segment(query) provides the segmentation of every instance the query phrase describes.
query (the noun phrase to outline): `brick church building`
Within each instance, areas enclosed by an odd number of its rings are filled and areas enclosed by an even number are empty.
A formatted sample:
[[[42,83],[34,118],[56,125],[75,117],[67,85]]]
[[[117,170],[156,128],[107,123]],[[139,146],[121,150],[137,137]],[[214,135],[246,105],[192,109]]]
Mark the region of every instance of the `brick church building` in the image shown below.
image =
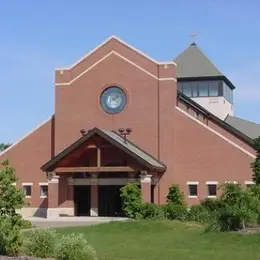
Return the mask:
[[[244,185],[252,183],[252,173],[249,165],[254,159],[253,138],[260,136],[260,125],[233,116],[233,92],[235,87],[230,80],[219,71],[203,53],[194,42],[173,61],[163,62],[156,61],[118,38],[113,36],[70,67],[55,69],[55,112],[49,119],[41,124],[30,133],[0,154],[0,160],[7,159],[16,170],[19,179],[16,185],[24,190],[29,206],[21,210],[24,216],[46,216],[51,219],[60,216],[121,216],[122,212],[119,190],[125,184],[131,182],[140,184],[142,194],[144,201],[163,204],[169,188],[173,184],[179,184],[184,193],[189,204],[194,204],[205,198],[218,196],[217,185],[229,181],[238,182]]]

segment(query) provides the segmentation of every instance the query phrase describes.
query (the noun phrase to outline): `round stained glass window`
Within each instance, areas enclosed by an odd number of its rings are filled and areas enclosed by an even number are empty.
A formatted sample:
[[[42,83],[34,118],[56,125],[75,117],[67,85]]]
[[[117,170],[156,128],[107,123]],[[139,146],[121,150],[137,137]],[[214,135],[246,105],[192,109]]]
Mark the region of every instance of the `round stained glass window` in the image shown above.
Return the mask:
[[[104,111],[111,114],[115,114],[121,112],[124,108],[126,104],[126,96],[124,92],[121,88],[117,87],[113,86],[115,87],[110,87],[103,91],[103,92],[101,95],[101,105]]]

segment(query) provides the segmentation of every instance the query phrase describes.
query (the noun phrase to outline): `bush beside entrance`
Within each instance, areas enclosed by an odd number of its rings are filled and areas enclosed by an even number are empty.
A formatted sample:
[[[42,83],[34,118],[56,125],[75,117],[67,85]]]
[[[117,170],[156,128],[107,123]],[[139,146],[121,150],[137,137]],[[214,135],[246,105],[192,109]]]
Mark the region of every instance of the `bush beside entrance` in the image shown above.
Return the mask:
[[[194,221],[202,224],[206,224],[206,230],[211,231],[229,231],[246,230],[247,227],[258,226],[260,222],[260,186],[253,185],[251,188],[244,188],[239,184],[228,183],[221,186],[222,194],[218,199],[208,199],[202,200],[200,204],[188,208],[185,202],[183,193],[177,185],[173,185],[169,190],[166,205],[157,205],[150,203],[143,203],[141,196],[141,192],[139,186],[135,184],[128,184],[121,189],[121,196],[123,200],[123,207],[127,216],[136,219],[164,219],[186,221]]]

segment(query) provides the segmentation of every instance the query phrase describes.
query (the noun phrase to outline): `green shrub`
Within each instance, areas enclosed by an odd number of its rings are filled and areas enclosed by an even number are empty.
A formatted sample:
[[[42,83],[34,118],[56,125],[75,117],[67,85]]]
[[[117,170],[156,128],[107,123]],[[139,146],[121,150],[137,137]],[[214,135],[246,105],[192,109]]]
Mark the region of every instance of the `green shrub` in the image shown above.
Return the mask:
[[[180,205],[172,203],[168,203],[163,206],[164,211],[164,214],[167,219],[174,220],[179,220],[184,221],[188,219],[188,214],[189,214],[187,209],[184,205]]]
[[[210,212],[204,207],[201,205],[192,205],[189,211],[189,220],[198,222],[199,223],[206,223],[210,220],[211,216]]]
[[[143,201],[142,200],[141,191],[138,185],[131,183],[129,183],[120,189],[121,194],[120,195],[122,199],[123,205],[123,209],[127,217],[132,218],[140,218],[140,214]]]
[[[224,203],[219,199],[205,198],[205,199],[201,201],[201,206],[202,206],[207,210],[210,212],[212,212],[222,209],[224,207]]]
[[[242,192],[242,188],[240,184],[228,183],[221,185],[222,193],[222,194],[220,198],[221,202],[226,206],[231,206],[235,205],[239,202],[241,193]]]
[[[27,255],[36,257],[45,258],[52,257],[54,256],[56,241],[57,241],[56,236],[57,238],[56,233],[54,230],[48,229],[38,229],[40,230],[35,230],[29,233],[28,237],[26,238],[25,245],[25,250],[27,254]]]
[[[21,216],[17,215],[13,215],[15,216],[4,217],[0,217],[0,255],[4,255],[17,256],[19,253],[20,249],[22,245],[22,240],[20,231],[21,221]]]
[[[28,220],[26,220],[22,219],[21,222],[21,229],[28,229],[33,227],[32,223]]]
[[[169,189],[169,191],[167,197],[167,203],[172,203],[176,205],[186,205],[184,194],[180,189],[179,185],[172,185]]]
[[[233,211],[226,208],[227,209],[221,209],[213,215],[211,220],[206,228],[206,231],[221,231],[219,232],[235,231],[241,229],[241,218],[235,214],[234,213]]]
[[[60,260],[98,260],[95,250],[88,244],[86,240],[82,234],[70,234],[72,235],[62,236],[60,242],[57,247],[55,259]]]
[[[141,212],[140,214],[143,219],[163,219],[164,217],[164,212],[162,207],[158,205],[151,203],[143,203],[141,208]]]

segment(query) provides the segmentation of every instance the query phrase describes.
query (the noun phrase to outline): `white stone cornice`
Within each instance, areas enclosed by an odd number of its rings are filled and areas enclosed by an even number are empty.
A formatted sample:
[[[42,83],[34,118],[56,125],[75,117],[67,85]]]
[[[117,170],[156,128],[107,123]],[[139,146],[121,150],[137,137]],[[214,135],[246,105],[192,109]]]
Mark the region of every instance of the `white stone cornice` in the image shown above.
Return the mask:
[[[140,175],[141,181],[141,183],[151,183],[152,179],[152,175],[146,174],[142,174]]]
[[[59,183],[59,177],[61,176],[56,175],[52,175],[51,178],[48,178],[48,183],[50,184],[54,183],[52,184],[56,183]]]

